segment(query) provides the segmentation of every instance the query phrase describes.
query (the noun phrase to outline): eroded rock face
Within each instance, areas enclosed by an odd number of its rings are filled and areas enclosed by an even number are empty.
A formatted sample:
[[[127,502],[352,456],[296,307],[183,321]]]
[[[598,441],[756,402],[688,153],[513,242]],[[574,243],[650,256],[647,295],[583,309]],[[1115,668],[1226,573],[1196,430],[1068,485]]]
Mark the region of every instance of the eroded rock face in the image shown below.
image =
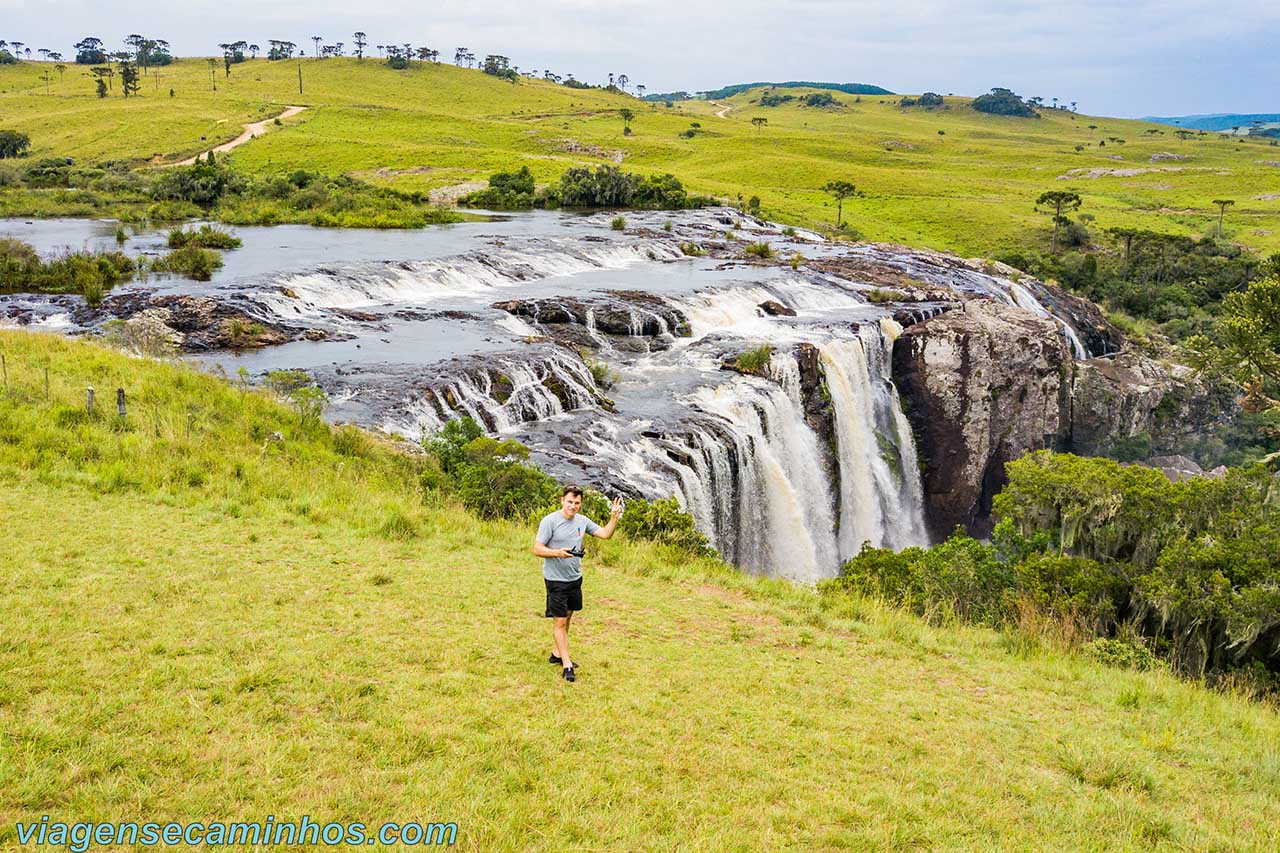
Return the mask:
[[[1075,362],[1054,321],[990,300],[971,300],[962,306],[907,328],[894,344],[893,374],[917,440],[924,473],[925,512],[931,535],[942,538],[959,524],[978,535],[989,533],[991,500],[1007,480],[1003,465],[1029,451],[1045,448],[1088,455],[1111,455],[1121,441],[1150,437],[1150,453],[1173,454],[1220,428],[1235,415],[1235,397],[1229,388],[1210,386],[1194,378],[1188,368],[1168,365],[1132,351]]]
[[[1054,321],[989,300],[971,300],[962,306],[907,329],[894,343],[893,374],[917,441],[918,455],[924,466],[925,515],[932,536],[944,537],[958,524],[981,533],[993,496],[1004,482],[1004,464],[1032,449],[1063,448],[1071,430],[1064,414],[1070,411],[1071,354]]]
[[[1171,365],[1131,352],[1123,352],[1109,358],[1090,359],[1076,364],[1072,398],[1072,450],[1083,455],[1108,455],[1115,451],[1117,442],[1132,436],[1150,435],[1152,454],[1177,455],[1201,437],[1229,423],[1237,410],[1236,395],[1230,386],[1210,384],[1196,378],[1188,367]]]

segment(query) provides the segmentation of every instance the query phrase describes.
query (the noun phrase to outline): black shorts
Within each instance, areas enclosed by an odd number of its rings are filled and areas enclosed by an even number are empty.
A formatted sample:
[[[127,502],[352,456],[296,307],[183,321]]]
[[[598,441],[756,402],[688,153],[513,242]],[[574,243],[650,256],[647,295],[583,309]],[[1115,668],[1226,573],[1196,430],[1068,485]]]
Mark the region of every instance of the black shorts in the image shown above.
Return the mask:
[[[546,589],[546,617],[567,617],[571,611],[580,611],[582,607],[582,577],[572,581],[557,581],[544,578]]]

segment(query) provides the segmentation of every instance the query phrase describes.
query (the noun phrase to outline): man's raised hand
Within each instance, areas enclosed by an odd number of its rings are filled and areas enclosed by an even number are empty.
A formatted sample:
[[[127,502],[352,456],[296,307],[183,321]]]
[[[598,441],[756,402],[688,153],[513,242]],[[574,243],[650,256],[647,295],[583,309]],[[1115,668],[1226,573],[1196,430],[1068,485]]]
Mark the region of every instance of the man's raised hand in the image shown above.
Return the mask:
[[[611,518],[617,519],[623,512],[623,503],[621,497],[615,497],[612,502],[611,507]]]

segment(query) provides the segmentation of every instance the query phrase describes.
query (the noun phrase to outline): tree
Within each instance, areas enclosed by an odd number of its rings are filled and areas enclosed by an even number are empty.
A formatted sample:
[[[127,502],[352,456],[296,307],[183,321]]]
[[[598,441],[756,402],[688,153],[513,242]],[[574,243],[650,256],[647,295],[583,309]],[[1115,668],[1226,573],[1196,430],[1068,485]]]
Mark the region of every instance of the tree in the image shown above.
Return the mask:
[[[44,48],[40,48],[36,50],[41,56],[41,61],[48,61],[49,49]]]
[[[30,139],[27,134],[12,130],[0,130],[0,159],[24,156],[30,145]]]
[[[629,77],[625,74],[619,74],[616,81],[618,87],[625,92],[627,86],[629,82]]]
[[[318,35],[314,35],[310,37],[313,42],[315,46],[315,57],[318,58],[319,56],[319,47],[323,37]]]
[[[66,65],[59,62],[54,66],[59,74],[60,83],[64,78],[65,71],[67,67]]]
[[[358,31],[353,34],[353,38],[355,46],[355,52],[358,60],[362,61],[364,57],[364,49],[367,44],[367,35],[362,31]]]
[[[247,46],[252,59],[256,59],[256,55],[261,49],[259,45],[255,43],[252,43]]]
[[[838,228],[843,225],[842,209],[843,201],[861,194],[853,183],[843,180],[832,180],[822,187],[823,191],[832,196],[837,202],[837,215],[836,222]]]
[[[630,122],[634,119],[635,115],[633,111],[627,108],[623,108],[619,110],[619,114],[624,122],[624,132],[629,132],[629,128]]]
[[[768,123],[768,118],[757,116],[751,119],[751,123],[755,126],[758,132]]]
[[[468,55],[468,49],[465,47],[458,47],[455,52],[455,64],[461,67],[466,60]]]
[[[1264,384],[1274,385],[1280,381],[1280,276],[1272,275],[1265,279],[1253,282],[1245,292],[1229,293],[1223,300],[1220,314],[1211,336],[1196,336],[1187,340],[1186,345],[1194,355],[1192,362],[1199,369],[1230,378],[1243,385],[1247,393],[1244,402],[1245,410],[1255,412],[1277,407],[1280,403],[1267,396]]]
[[[129,60],[120,60],[118,64],[122,82],[122,92],[124,97],[127,98],[131,95],[137,96],[139,89],[139,74],[138,69],[135,63]]]
[[[642,84],[637,84],[636,88],[637,96],[643,98],[646,90],[646,86]]]
[[[1215,199],[1212,203],[1220,207],[1220,214],[1218,226],[1218,237],[1223,238],[1223,222],[1226,208],[1235,204],[1235,200],[1225,199]]]
[[[95,79],[95,90],[98,98],[103,99],[108,96],[109,83],[114,74],[114,70],[108,66],[96,66],[91,68],[91,72]]]
[[[1071,191],[1056,190],[1043,193],[1036,201],[1037,210],[1044,208],[1051,209],[1054,225],[1052,248],[1053,253],[1057,253],[1060,226],[1070,221],[1063,215],[1068,211],[1079,209],[1082,204],[1082,200],[1078,193]]]
[[[971,105],[974,110],[990,114],[1021,117],[1040,117],[1035,109],[1009,89],[996,87],[988,93],[975,98]],[[1030,99],[1036,103],[1042,99]]]
[[[19,41],[12,41],[9,43],[15,58],[20,57],[24,43]]]

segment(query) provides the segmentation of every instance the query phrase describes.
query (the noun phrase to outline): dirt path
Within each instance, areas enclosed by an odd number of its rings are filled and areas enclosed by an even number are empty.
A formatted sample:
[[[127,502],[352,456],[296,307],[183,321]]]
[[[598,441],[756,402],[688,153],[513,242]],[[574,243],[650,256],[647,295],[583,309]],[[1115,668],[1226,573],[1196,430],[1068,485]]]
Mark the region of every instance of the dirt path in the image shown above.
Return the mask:
[[[284,120],[298,114],[306,108],[302,106],[288,106],[277,116],[260,121],[243,125],[244,130],[241,135],[230,141],[214,147],[212,151],[220,153],[229,151],[266,132],[276,119]],[[174,165],[193,165],[198,158],[205,157],[208,152],[203,152]]]
[[[722,118],[726,118],[729,111],[731,111],[732,107],[728,105],[723,105],[713,102],[713,106],[722,106],[722,109],[716,113],[716,116]]]

